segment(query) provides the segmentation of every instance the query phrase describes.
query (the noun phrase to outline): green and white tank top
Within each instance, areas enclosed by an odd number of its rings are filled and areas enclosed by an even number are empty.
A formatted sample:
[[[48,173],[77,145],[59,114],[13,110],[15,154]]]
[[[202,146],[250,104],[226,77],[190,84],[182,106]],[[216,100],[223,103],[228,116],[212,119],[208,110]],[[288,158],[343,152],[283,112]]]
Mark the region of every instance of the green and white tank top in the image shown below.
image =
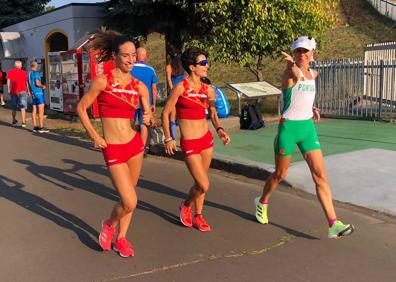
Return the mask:
[[[304,76],[303,72],[299,68],[300,77],[296,84],[292,87],[288,88],[282,90],[281,101],[280,99],[281,104],[282,114],[281,113],[282,118],[292,120],[306,120],[312,118],[313,114],[312,110],[316,92],[315,81],[313,71],[309,69],[312,79],[308,79]]]

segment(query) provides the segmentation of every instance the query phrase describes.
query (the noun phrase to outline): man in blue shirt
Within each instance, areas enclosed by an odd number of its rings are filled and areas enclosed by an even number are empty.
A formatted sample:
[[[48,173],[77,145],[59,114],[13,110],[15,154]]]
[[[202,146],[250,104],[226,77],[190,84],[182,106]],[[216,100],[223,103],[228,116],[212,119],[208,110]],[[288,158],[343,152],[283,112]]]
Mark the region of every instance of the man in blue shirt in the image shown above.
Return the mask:
[[[45,105],[44,94],[45,85],[41,84],[41,78],[40,73],[38,70],[38,64],[35,60],[30,63],[31,70],[28,74],[28,81],[31,92],[32,98],[32,104],[33,108],[32,110],[33,132],[44,133],[50,131],[43,126],[44,119],[44,109]],[[39,125],[37,125],[37,112],[39,119]]]
[[[157,85],[158,79],[155,70],[149,65],[144,62],[147,60],[147,52],[145,48],[139,47],[137,50],[137,60],[132,70],[131,71],[131,75],[145,84],[148,89],[149,95],[149,104],[150,102],[152,112],[155,113],[156,105],[157,89]],[[135,113],[134,123],[138,118],[140,129],[140,133],[145,144],[147,143],[148,132],[148,128],[144,124],[142,120],[142,110],[139,105],[139,109]]]

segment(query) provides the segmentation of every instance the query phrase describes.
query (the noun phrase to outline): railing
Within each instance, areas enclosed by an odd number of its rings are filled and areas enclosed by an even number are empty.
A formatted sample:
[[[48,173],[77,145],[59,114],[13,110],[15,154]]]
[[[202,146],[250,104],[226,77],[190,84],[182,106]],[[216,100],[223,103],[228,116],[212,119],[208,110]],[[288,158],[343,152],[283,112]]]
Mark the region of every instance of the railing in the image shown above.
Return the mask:
[[[381,119],[387,116],[396,117],[396,60],[385,60],[365,62],[361,59],[348,59],[346,60],[336,60],[316,62],[314,68],[318,71],[316,104],[321,110],[326,115],[347,117],[345,116],[376,119]]]
[[[396,3],[392,1],[380,0],[367,0],[379,13],[395,21],[396,21]]]

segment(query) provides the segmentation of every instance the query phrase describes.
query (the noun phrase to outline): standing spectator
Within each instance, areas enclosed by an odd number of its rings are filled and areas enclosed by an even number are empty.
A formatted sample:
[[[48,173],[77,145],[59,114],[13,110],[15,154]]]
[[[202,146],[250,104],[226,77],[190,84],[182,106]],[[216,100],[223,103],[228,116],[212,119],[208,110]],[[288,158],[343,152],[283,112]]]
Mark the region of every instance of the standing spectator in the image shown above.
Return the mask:
[[[30,87],[32,98],[32,105],[33,109],[32,110],[33,132],[43,133],[50,131],[43,126],[44,117],[44,109],[45,105],[44,94],[45,85],[41,84],[41,78],[40,73],[38,70],[38,65],[36,61],[32,61],[30,65],[31,69],[28,75],[28,79]],[[37,127],[37,125],[37,114],[38,112],[39,122]]]
[[[147,52],[145,48],[139,47],[136,52],[137,52],[137,61],[134,65],[131,71],[131,75],[141,81],[145,84],[149,92],[149,102],[152,113],[155,113],[156,107],[157,89],[157,85],[158,79],[155,70],[151,66],[146,63],[147,57]],[[144,124],[142,119],[143,113],[141,107],[139,106],[135,113],[135,117],[134,120],[138,119],[140,128],[140,133],[145,145],[147,144],[148,134],[148,128]]]
[[[20,60],[16,60],[14,64],[15,67],[8,72],[7,77],[7,90],[11,97],[12,115],[12,125],[17,126],[18,122],[16,119],[16,110],[19,109],[21,110],[22,121],[21,126],[26,128],[26,119],[27,99],[27,95],[30,95],[27,79],[27,72],[24,70],[22,70],[22,63]]]
[[[3,106],[5,105],[4,99],[4,95],[3,91],[5,90],[3,88],[4,84],[4,80],[6,84],[6,73],[2,71],[1,64],[0,66],[0,105]]]

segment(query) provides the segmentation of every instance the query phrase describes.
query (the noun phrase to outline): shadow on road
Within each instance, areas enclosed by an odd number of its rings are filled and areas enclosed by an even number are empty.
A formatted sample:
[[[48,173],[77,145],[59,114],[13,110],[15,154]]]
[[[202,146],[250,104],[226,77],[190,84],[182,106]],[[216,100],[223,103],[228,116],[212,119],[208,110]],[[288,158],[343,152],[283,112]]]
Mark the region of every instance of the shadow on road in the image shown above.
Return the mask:
[[[51,132],[47,133],[33,133],[36,137],[41,138],[47,139],[53,141],[58,142],[83,148],[93,151],[98,151],[98,150],[94,148],[90,142],[88,142],[82,141],[76,138],[71,138],[65,135],[59,134],[54,132]],[[21,130],[31,132],[31,130],[27,128],[23,128],[19,126],[18,127],[14,127],[9,123],[0,120],[0,126],[12,127],[16,129],[17,130]]]
[[[155,182],[150,181],[145,179],[139,179],[138,186],[144,189],[155,192],[164,194],[182,199],[186,199],[188,195],[187,194]],[[256,220],[254,215],[225,205],[206,200],[205,199],[205,204],[208,206],[226,211],[232,213],[256,224],[258,224]],[[270,224],[278,228],[282,229],[289,234],[296,237],[301,237],[307,239],[314,240],[318,240],[319,238],[313,236],[299,231],[294,230],[276,223],[271,222]]]
[[[72,191],[75,189],[79,189],[113,201],[118,202],[119,200],[118,194],[112,189],[98,182],[91,180],[79,172],[84,170],[104,175],[108,175],[106,167],[102,165],[94,164],[87,164],[69,159],[63,159],[63,162],[73,166],[68,169],[64,169],[48,166],[39,165],[29,160],[17,159],[15,161],[26,166],[27,170],[37,177],[54,185],[63,189]],[[187,194],[155,182],[144,179],[139,179],[138,186],[144,189],[182,199],[186,198]],[[137,208],[146,211],[151,212],[159,216],[165,220],[176,225],[180,225],[178,216],[146,202],[139,200]],[[237,209],[233,207],[228,206],[210,201],[205,201],[206,205],[232,213],[240,217],[257,224],[254,215]],[[285,227],[275,223],[269,223],[281,229],[290,234],[297,237],[302,237],[308,239],[319,239],[310,235]]]
[[[67,212],[38,196],[23,190],[24,186],[20,183],[10,179],[4,176],[0,175],[0,196],[28,210],[53,222],[59,226],[73,231],[78,237],[80,241],[88,247],[96,251],[100,250],[99,246],[94,238],[98,238],[98,232],[82,220],[74,215]]]
[[[101,183],[92,180],[79,173],[82,171],[88,171],[96,173],[100,175],[108,175],[108,172],[105,166],[96,164],[86,164],[70,159],[64,159],[61,161],[73,166],[68,169],[62,169],[50,166],[40,165],[29,160],[16,159],[15,162],[25,165],[27,170],[35,176],[54,185],[63,189],[72,191],[76,189],[85,191],[115,202],[119,202],[119,197],[116,191]],[[161,217],[171,223],[179,225],[178,217],[168,212],[141,200],[138,200],[137,208],[146,211],[151,212]]]

